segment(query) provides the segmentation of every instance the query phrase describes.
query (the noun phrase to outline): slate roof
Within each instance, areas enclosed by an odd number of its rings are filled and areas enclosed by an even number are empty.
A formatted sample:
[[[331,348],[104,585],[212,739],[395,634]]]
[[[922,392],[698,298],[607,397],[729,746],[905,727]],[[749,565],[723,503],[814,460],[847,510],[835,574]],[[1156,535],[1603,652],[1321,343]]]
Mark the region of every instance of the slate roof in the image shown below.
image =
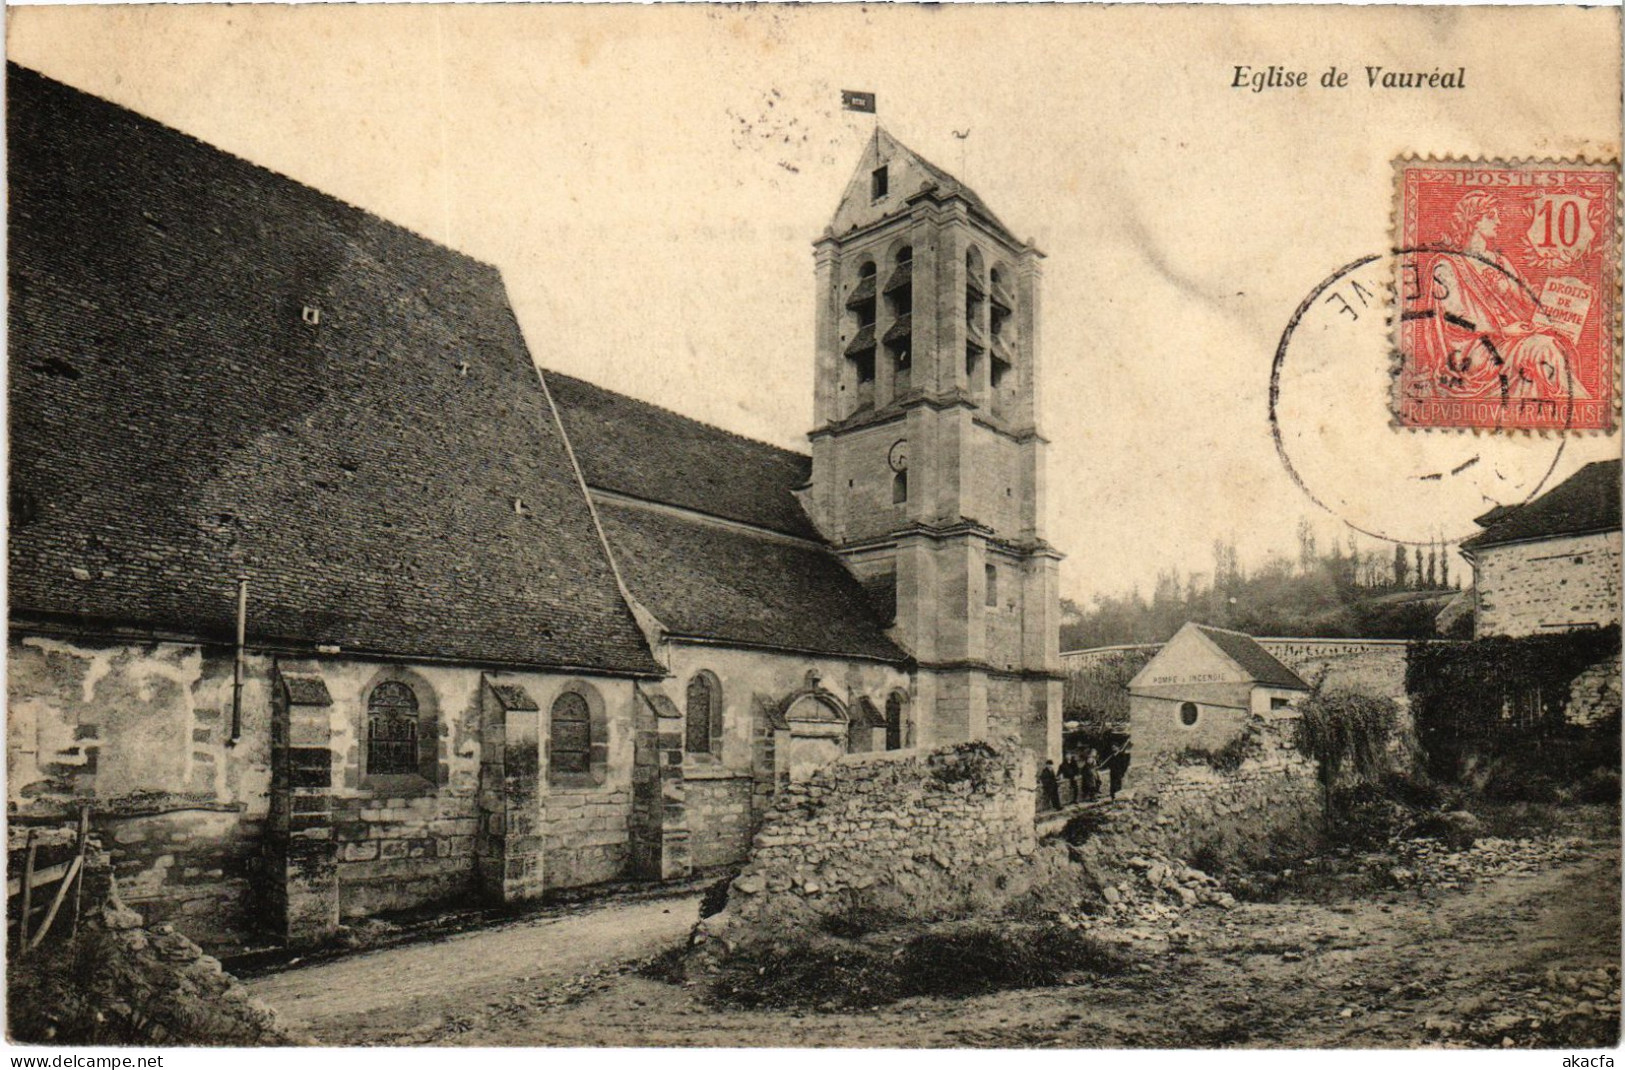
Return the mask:
[[[975,214],[1013,244],[1020,244],[1011,231],[976,192],[945,169],[928,160],[913,150],[902,146],[935,181],[941,196],[961,195]]]
[[[599,499],[598,512],[629,591],[675,635],[777,649],[869,658],[900,663],[908,658],[886,635],[864,590],[833,553],[821,547],[739,529],[646,506]]]
[[[1517,542],[1621,529],[1621,461],[1610,460],[1590,463],[1560,484],[1526,504],[1514,507],[1498,507],[1478,519],[1486,529],[1462,542],[1462,549],[1471,550]]]
[[[1254,682],[1268,686],[1309,691],[1309,686],[1293,671],[1268,652],[1252,637],[1243,633],[1200,624],[1193,624],[1198,631],[1220,648],[1223,653],[1248,673]]]
[[[541,707],[522,685],[510,683],[500,683],[492,682],[489,686],[502,708],[508,711],[538,711]]]
[[[351,652],[626,673],[660,673],[618,588],[496,270],[307,187],[119,107],[8,63],[10,518],[9,571],[11,615],[85,619],[204,638],[233,634],[237,575],[248,576],[250,640],[335,645]]]
[[[543,372],[588,486],[815,540],[819,536],[792,491],[810,479],[811,458],[803,454],[751,440],[555,371]]]
[[[290,705],[330,707],[334,702],[323,678],[310,676],[284,676],[283,680],[287,693],[287,700]]]

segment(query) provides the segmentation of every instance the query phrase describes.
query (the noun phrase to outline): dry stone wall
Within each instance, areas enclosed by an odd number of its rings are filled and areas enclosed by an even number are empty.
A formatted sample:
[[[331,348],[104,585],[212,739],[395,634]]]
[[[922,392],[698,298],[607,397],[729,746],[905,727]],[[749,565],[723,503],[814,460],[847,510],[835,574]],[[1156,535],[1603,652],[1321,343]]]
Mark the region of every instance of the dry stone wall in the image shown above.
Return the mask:
[[[730,889],[727,925],[738,935],[814,925],[820,918],[855,908],[923,919],[960,916],[991,907],[1022,890],[1021,864],[1035,852],[1034,799],[1035,771],[1031,754],[1022,747],[997,748],[975,741],[936,749],[881,752],[849,756],[782,790],[756,837],[751,858]]]
[[[1099,827],[1080,844],[1085,864],[1152,851],[1207,869],[1251,864],[1271,856],[1288,856],[1306,851],[1318,840],[1324,820],[1324,795],[1318,776],[1318,763],[1292,746],[1295,721],[1254,718],[1248,730],[1251,743],[1248,754],[1235,769],[1217,770],[1206,762],[1165,755],[1153,762],[1129,799],[1103,811]]]
[[[1588,668],[1572,681],[1564,711],[1564,718],[1568,723],[1580,726],[1591,727],[1612,717],[1617,717],[1621,710],[1621,658],[1616,655]]]
[[[1233,905],[1212,880],[1199,874],[1184,884],[1167,876],[1195,867],[1215,871],[1304,854],[1317,845],[1325,816],[1317,763],[1293,747],[1293,722],[1257,717],[1248,727],[1244,758],[1221,769],[1204,760],[1165,755],[1150,763],[1141,786],[1115,803],[1036,816],[1034,761],[1025,747],[967,743],[926,751],[900,751],[850,756],[781,791],[754,842],[751,858],[730,887],[726,910],[702,923],[697,935],[715,954],[763,940],[794,939],[856,914],[867,927],[1073,908],[1081,902],[1112,918],[1124,887],[1150,873],[1185,900]]]

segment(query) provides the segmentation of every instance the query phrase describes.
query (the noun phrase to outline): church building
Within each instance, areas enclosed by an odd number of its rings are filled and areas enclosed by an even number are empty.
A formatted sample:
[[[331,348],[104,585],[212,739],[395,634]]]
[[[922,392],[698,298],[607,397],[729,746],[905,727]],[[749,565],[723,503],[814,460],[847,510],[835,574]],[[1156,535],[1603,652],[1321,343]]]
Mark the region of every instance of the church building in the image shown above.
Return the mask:
[[[878,129],[816,250],[816,394],[810,456],[762,444],[535,365],[496,269],[106,101],[8,64],[9,508],[8,809],[13,824],[62,823],[88,808],[130,906],[216,949],[270,939],[309,943],[371,913],[461,899],[522,902],[554,889],[614,881],[673,879],[742,861],[761,815],[783,785],[849,752],[1002,737],[1059,756],[1058,555],[1043,538],[1044,440],[1037,426],[1039,259],[973,192]]]

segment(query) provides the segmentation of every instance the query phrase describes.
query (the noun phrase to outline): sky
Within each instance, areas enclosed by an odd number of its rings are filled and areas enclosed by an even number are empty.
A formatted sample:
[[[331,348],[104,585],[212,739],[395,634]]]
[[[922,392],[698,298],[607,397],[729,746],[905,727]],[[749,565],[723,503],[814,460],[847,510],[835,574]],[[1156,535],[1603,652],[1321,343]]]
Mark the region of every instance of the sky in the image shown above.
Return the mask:
[[[1490,441],[1396,432],[1384,421],[1382,324],[1340,349],[1361,373],[1329,384],[1288,370],[1289,388],[1322,393],[1293,409],[1286,437],[1333,512],[1316,507],[1283,466],[1269,431],[1269,379],[1281,333],[1301,300],[1341,265],[1390,247],[1393,158],[1407,152],[1493,157],[1619,155],[1619,11],[1559,9],[884,7],[231,7],[13,7],[6,40],[11,59],[153,117],[499,267],[536,361],[754,438],[805,451],[812,420],[813,243],[831,216],[873,120],[839,110],[841,88],[876,92],[881,124],[902,141],[971,184],[1015,232],[1046,252],[1040,332],[1041,427],[1049,439],[1048,539],[1063,552],[1062,595],[1079,600],[1151,587],[1159,570],[1208,571],[1214,538],[1234,538],[1244,562],[1295,551],[1298,518],[1310,517],[1322,544],[1349,537],[1346,519],[1399,539],[1461,538],[1486,499],[1514,500],[1620,448],[1618,437]],[[1485,448],[1516,478],[1428,498],[1415,473]],[[1344,92],[1237,89],[1234,67],[1277,64],[1317,75],[1335,63],[1357,81]],[[1406,70],[1467,69],[1467,89],[1447,92],[1363,90],[1367,65]]]

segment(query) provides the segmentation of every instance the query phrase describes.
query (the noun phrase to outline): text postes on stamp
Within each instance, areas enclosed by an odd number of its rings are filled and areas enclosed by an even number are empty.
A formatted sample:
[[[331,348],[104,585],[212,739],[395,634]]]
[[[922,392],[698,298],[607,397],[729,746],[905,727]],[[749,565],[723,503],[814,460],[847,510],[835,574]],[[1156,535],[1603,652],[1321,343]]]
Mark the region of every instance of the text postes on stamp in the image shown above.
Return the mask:
[[[1619,168],[1616,163],[1518,161],[1507,162],[1404,159],[1397,162],[1399,263],[1396,372],[1392,400],[1396,423],[1407,428],[1448,428],[1493,431],[1606,431],[1614,427],[1619,322],[1618,227]]]

